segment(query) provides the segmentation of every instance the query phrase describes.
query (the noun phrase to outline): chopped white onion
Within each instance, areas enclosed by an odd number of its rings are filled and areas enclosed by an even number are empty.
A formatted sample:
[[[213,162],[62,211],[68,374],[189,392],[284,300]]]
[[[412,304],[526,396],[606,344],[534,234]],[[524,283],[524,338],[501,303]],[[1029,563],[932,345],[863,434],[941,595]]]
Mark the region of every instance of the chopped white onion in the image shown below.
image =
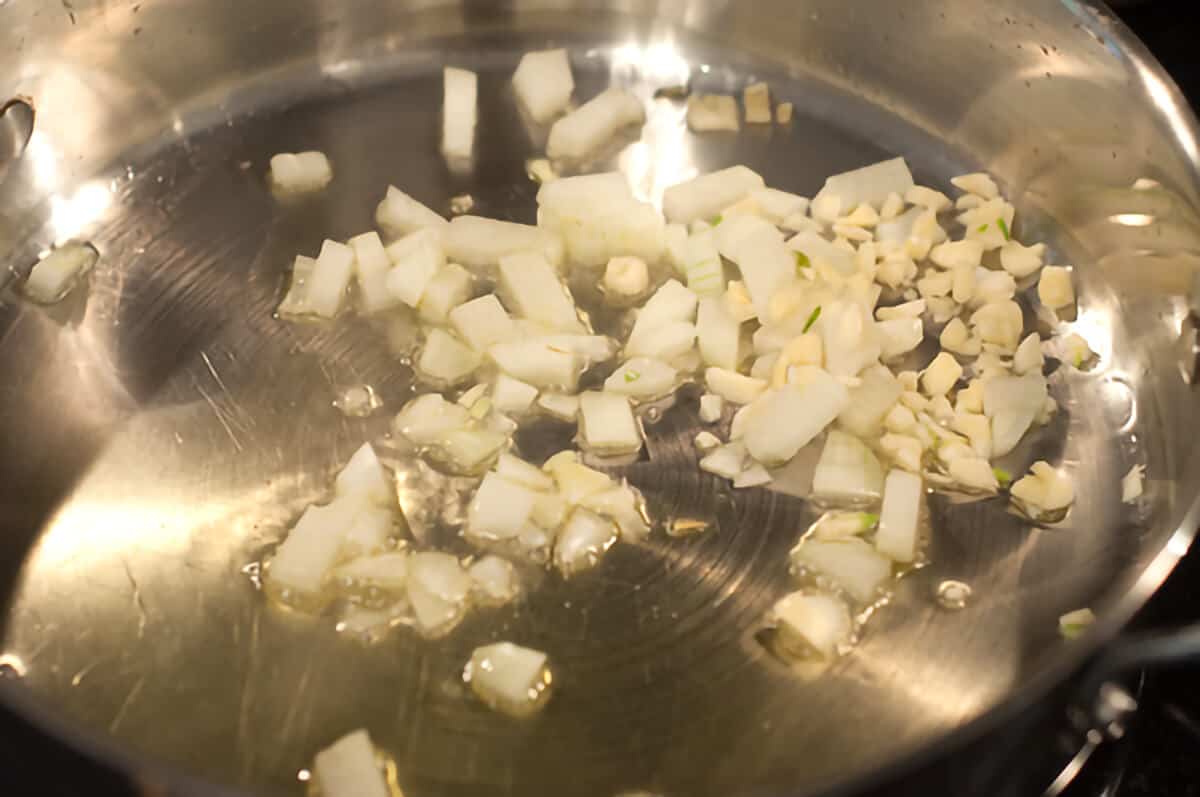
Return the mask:
[[[515,254],[502,257],[499,265],[502,286],[520,316],[541,323],[554,330],[575,332],[583,330],[574,301],[553,267],[544,257],[536,254]]]
[[[408,561],[407,594],[413,609],[417,628],[422,635],[432,638],[444,636],[456,627],[465,615],[472,588],[472,580],[456,559],[448,554],[436,552],[420,552],[412,555]]]
[[[511,563],[499,557],[490,555],[482,558],[471,565],[468,569],[468,573],[474,583],[475,593],[482,603],[493,606],[499,606],[510,602],[517,596],[520,590],[517,574]]]
[[[377,224],[389,238],[399,238],[423,229],[431,229],[439,234],[447,228],[448,224],[446,219],[434,211],[394,186],[389,186],[384,199],[379,204],[376,210],[375,219]]]
[[[890,193],[906,194],[915,184],[904,158],[894,158],[827,178],[823,187],[814,199],[814,203],[821,203],[831,198],[836,198],[841,209],[848,210],[866,203],[878,208]]]
[[[438,233],[419,230],[390,245],[386,251],[393,266],[385,279],[388,292],[410,307],[418,306],[431,280],[447,264]]]
[[[622,539],[635,540],[644,538],[650,530],[640,505],[640,497],[636,490],[626,483],[587,495],[579,504],[583,507],[612,520],[617,524]]]
[[[1032,464],[1030,474],[1013,484],[1010,491],[1013,500],[1022,511],[1036,521],[1055,522],[1063,516],[1074,501],[1074,490],[1070,480],[1043,460]]]
[[[872,604],[880,595],[883,586],[892,574],[891,562],[877,552],[869,543],[854,537],[836,540],[805,539],[793,549],[790,555],[793,566],[810,570],[834,583],[858,603],[864,605]]]
[[[850,399],[846,387],[824,371],[817,370],[814,380],[804,385],[789,384],[777,390],[764,393],[755,403],[755,411],[747,421],[744,440],[750,454],[761,463],[768,465],[779,464],[791,459],[802,447],[813,439],[839,415]]]
[[[1095,623],[1096,617],[1093,611],[1089,607],[1064,613],[1059,619],[1059,632],[1065,639],[1075,639],[1081,636]]]
[[[313,768],[316,781],[323,797],[390,797],[391,793],[384,776],[383,770],[376,758],[375,750],[367,731],[360,729],[346,735],[327,748],[316,754]]]
[[[997,377],[986,380],[983,384],[983,411],[992,422],[993,456],[1002,456],[1013,450],[1041,412],[1048,394],[1045,379],[1039,371],[1019,377]]]
[[[627,90],[611,87],[557,121],[550,130],[546,152],[550,159],[581,159],[593,153],[610,140],[623,128],[633,124],[641,124],[645,118],[645,113],[639,100]]]
[[[533,226],[475,216],[466,215],[457,217],[449,223],[444,232],[445,249],[448,259],[480,272],[494,268],[499,265],[501,259],[509,255],[524,253],[539,253],[552,265],[557,267],[563,263],[565,254],[564,242],[556,233]]]
[[[845,407],[838,416],[838,422],[853,434],[864,439],[870,439],[879,435],[884,418],[900,398],[902,388],[898,381],[886,367],[874,366],[863,371],[860,385],[849,389],[849,398]]]
[[[441,324],[447,322],[450,311],[469,300],[472,296],[474,284],[470,273],[456,264],[451,263],[440,269],[426,285],[417,308],[421,319],[431,323]]]
[[[449,321],[459,336],[477,351],[484,352],[493,344],[512,340],[516,333],[512,320],[495,295],[488,294],[466,302],[454,308],[449,314]]]
[[[790,649],[800,644],[804,649],[810,649],[823,658],[833,658],[841,647],[849,643],[853,628],[853,624],[848,607],[839,599],[829,595],[794,592],[776,602],[771,612],[771,618],[783,637],[783,644]]]
[[[866,445],[856,437],[837,430],[831,430],[828,434],[814,473],[812,488],[813,495],[823,498],[859,500],[879,498],[883,491],[884,475],[883,470],[876,457]]]
[[[637,357],[628,361],[615,371],[603,384],[606,392],[624,395],[637,399],[654,399],[665,395],[673,390],[677,383],[677,375],[675,369],[659,360],[641,357]]]
[[[668,221],[687,224],[697,220],[712,220],[724,209],[746,197],[754,191],[764,188],[765,183],[762,177],[745,166],[735,166],[723,170],[699,176],[666,189],[663,199],[663,210]]]
[[[690,129],[695,132],[726,131],[738,131],[740,127],[738,106],[735,98],[727,95],[693,94],[688,97],[687,112],[687,122]]]
[[[539,388],[555,388],[574,389],[582,366],[581,358],[571,352],[545,343],[534,341],[521,341],[493,345],[487,352],[501,370],[514,378]]]
[[[305,193],[318,191],[324,188],[332,181],[333,175],[332,168],[326,155],[319,151],[308,151],[297,153],[279,153],[270,158],[270,179],[273,189],[285,193]]]
[[[468,509],[467,533],[473,540],[484,541],[510,540],[518,536],[530,520],[536,499],[533,490],[523,484],[512,481],[495,472],[485,475]]]
[[[326,318],[333,318],[340,310],[353,274],[354,260],[353,250],[343,244],[327,239],[323,244],[312,271],[306,281],[307,306],[313,314]]]
[[[502,373],[497,375],[492,386],[492,399],[493,405],[498,412],[513,415],[520,415],[528,413],[538,396],[538,390],[533,386]]]
[[[444,94],[442,152],[449,159],[468,159],[472,157],[477,116],[477,75],[471,71],[449,67],[443,69]]]
[[[600,559],[617,540],[617,527],[609,520],[587,509],[576,508],[571,514],[566,523],[560,532],[554,550],[554,564],[564,577],[569,577],[595,566]]]
[[[1122,479],[1122,503],[1134,503],[1143,495],[1144,489],[1144,479],[1145,465],[1134,465]]]
[[[580,407],[579,426],[582,440],[590,451],[607,454],[624,454],[634,452],[641,448],[643,436],[627,397],[606,392],[589,391],[580,395]]]
[[[552,416],[560,420],[572,423],[576,421],[579,409],[579,396],[549,392],[545,392],[538,395],[537,406]]]
[[[544,124],[566,109],[575,87],[568,54],[565,49],[524,53],[513,76],[513,87],[519,100],[535,122]]]
[[[333,575],[337,580],[348,582],[356,586],[367,586],[398,593],[405,588],[407,581],[407,565],[409,553],[401,552],[390,552],[356,558],[336,568]]]
[[[724,399],[733,403],[742,405],[749,404],[759,398],[767,388],[767,384],[765,380],[744,376],[734,371],[716,367],[712,367],[705,370],[705,383],[709,391]]]
[[[914,561],[917,552],[920,504],[923,488],[921,479],[918,475],[901,470],[891,470],[885,480],[882,506],[880,511],[879,526],[875,541],[876,549],[896,562],[907,563]]]
[[[329,505],[308,507],[276,550],[267,573],[268,582],[280,591],[285,590],[304,598],[312,598],[320,591],[326,574],[337,561],[343,544],[345,530],[353,520],[358,506],[352,497],[333,501]]]
[[[545,653],[506,642],[500,642],[475,649],[464,671],[464,678],[478,697],[491,708],[518,717],[526,716],[537,710],[545,703],[552,680]]]
[[[424,346],[416,364],[416,369],[423,377],[444,385],[453,385],[461,382],[471,375],[482,363],[481,355],[442,329],[434,328],[429,332]]]
[[[336,478],[336,487],[339,494],[347,496],[360,495],[366,500],[377,505],[388,507],[395,505],[396,501],[395,490],[385,468],[379,460],[372,446],[365,442],[352,456]]]
[[[741,321],[730,314],[723,299],[716,295],[702,298],[698,306],[696,326],[697,341],[700,354],[705,364],[735,372],[741,359]]]
[[[722,416],[724,408],[724,399],[719,395],[707,393],[701,396],[700,401],[699,418],[706,423],[714,423],[720,420]]]

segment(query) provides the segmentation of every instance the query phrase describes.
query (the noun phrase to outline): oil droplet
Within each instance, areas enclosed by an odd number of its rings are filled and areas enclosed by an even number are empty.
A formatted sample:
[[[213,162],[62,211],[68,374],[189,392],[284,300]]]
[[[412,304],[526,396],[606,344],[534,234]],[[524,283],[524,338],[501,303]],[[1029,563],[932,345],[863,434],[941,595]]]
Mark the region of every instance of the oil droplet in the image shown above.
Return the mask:
[[[364,384],[349,387],[342,390],[334,400],[333,404],[345,417],[358,418],[366,418],[381,408],[384,404],[371,385]]]
[[[262,563],[257,561],[248,564],[241,568],[240,572],[248,577],[250,581],[257,590],[262,590]]]
[[[0,680],[16,680],[25,676],[27,672],[24,662],[20,658],[13,654],[4,654],[0,656]]]
[[[311,778],[311,772],[307,769],[300,769],[297,775],[297,779],[302,782],[308,782]]]
[[[955,580],[944,580],[938,586],[936,592],[937,601],[941,607],[950,610],[961,610],[967,605],[972,593],[970,586],[963,582]]]

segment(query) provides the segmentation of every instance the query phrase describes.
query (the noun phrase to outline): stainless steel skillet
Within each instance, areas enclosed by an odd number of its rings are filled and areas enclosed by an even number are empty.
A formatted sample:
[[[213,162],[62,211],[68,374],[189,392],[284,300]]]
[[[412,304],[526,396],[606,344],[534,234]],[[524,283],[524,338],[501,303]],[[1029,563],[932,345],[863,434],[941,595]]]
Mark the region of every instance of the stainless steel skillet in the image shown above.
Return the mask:
[[[27,717],[128,768],[148,759],[219,784],[295,791],[315,749],[362,724],[395,756],[407,792],[421,794],[612,794],[637,788],[669,794],[809,793],[890,772],[995,728],[1062,680],[1122,625],[1185,549],[1195,522],[1193,348],[1185,294],[1196,266],[1197,150],[1194,121],[1169,81],[1121,26],[1090,3],[580,2],[283,4],[270,2],[8,3],[0,6],[0,103],[12,99],[0,128],[0,257],[19,274],[54,240],[86,238],[103,253],[85,299],[44,312],[5,294],[0,312],[0,495],[4,584],[13,594],[5,628],[6,698]],[[1061,462],[1074,473],[1080,498],[1065,528],[1034,529],[993,505],[934,501],[931,565],[908,578],[856,651],[823,680],[803,684],[770,664],[746,633],[785,586],[784,553],[813,515],[806,503],[769,494],[725,494],[694,475],[689,411],[669,412],[652,429],[651,460],[628,469],[660,515],[714,520],[716,531],[682,544],[663,537],[620,551],[596,578],[564,587],[549,580],[522,610],[433,645],[403,635],[366,649],[307,619],[270,610],[243,574],[360,441],[382,432],[387,419],[347,420],[329,406],[336,388],[367,381],[395,408],[407,393],[410,374],[373,329],[296,330],[272,318],[292,254],[363,230],[389,181],[435,204],[469,191],[483,214],[531,221],[533,186],[521,181],[533,144],[514,114],[506,80],[522,51],[550,43],[570,45],[583,97],[616,80],[648,89],[690,77],[694,86],[732,90],[760,77],[801,111],[791,130],[712,141],[667,135],[632,148],[622,165],[660,188],[685,170],[746,161],[783,187],[811,195],[824,175],[899,152],[931,183],[978,165],[1002,178],[1023,219],[1021,233],[1052,241],[1058,259],[1078,266],[1081,330],[1102,356],[1091,373],[1056,373],[1052,388],[1066,412],[1021,455]],[[496,625],[547,647],[565,674],[553,710],[517,727],[464,702],[457,673],[466,653]],[[481,158],[475,174],[452,176],[436,156],[439,68],[451,62],[481,71]],[[331,192],[304,208],[279,207],[262,185],[269,154],[310,147],[328,151],[340,175]],[[1102,618],[1090,637],[1069,646],[1057,636],[1057,615],[1087,604]],[[1137,509],[1122,505],[1115,485],[1131,464],[1147,464],[1149,495]],[[946,612],[932,597],[947,578],[969,582],[975,597],[964,611]]]

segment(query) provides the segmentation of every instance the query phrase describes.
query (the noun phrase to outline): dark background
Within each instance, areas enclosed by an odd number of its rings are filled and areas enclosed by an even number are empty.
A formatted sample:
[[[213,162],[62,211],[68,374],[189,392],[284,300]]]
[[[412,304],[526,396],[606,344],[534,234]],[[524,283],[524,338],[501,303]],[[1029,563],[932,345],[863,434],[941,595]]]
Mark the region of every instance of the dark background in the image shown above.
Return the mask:
[[[1125,740],[1099,754],[1067,792],[1065,797],[1200,797],[1200,686],[1197,682],[1199,667],[1147,675],[1140,701],[1141,708]],[[131,792],[114,777],[85,764],[84,760],[35,733],[21,728],[20,723],[0,708],[0,797],[45,796],[131,797]],[[1200,0],[1119,0],[1111,4],[1166,67],[1195,108],[1200,108],[1200,24],[1186,21],[1200,10]],[[1134,621],[1134,628],[1170,628],[1200,619],[1200,546],[1182,564]]]

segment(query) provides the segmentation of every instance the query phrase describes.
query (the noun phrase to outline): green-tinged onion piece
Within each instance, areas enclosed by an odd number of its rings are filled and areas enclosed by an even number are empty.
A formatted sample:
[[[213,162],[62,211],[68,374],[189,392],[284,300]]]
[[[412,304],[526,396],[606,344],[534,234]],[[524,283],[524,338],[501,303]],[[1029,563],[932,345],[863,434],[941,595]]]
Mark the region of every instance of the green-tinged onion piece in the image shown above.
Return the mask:
[[[1012,482],[1012,474],[1003,468],[998,467],[994,467],[993,472],[997,480],[1002,486],[1006,486]]]
[[[985,223],[978,227],[977,232],[981,233],[986,232],[989,226],[989,224]]]
[[[1003,218],[999,218],[996,223],[1003,235],[1006,241],[1011,240],[1011,236],[1010,231],[1007,224]]]
[[[796,251],[794,254],[796,262],[797,273],[799,274],[800,271],[811,267],[811,262],[807,255],[802,252]]]
[[[713,227],[720,225],[723,220],[723,216],[719,214],[714,217],[711,223]]]
[[[861,518],[864,529],[870,529],[874,527],[878,524],[880,515],[873,513],[865,513],[861,513]]]
[[[625,373],[624,378],[626,383],[631,383],[635,381],[641,377],[639,372],[630,370]]]
[[[1095,621],[1095,615],[1088,607],[1063,614],[1059,619],[1059,632],[1065,639],[1075,639],[1081,636]]]

